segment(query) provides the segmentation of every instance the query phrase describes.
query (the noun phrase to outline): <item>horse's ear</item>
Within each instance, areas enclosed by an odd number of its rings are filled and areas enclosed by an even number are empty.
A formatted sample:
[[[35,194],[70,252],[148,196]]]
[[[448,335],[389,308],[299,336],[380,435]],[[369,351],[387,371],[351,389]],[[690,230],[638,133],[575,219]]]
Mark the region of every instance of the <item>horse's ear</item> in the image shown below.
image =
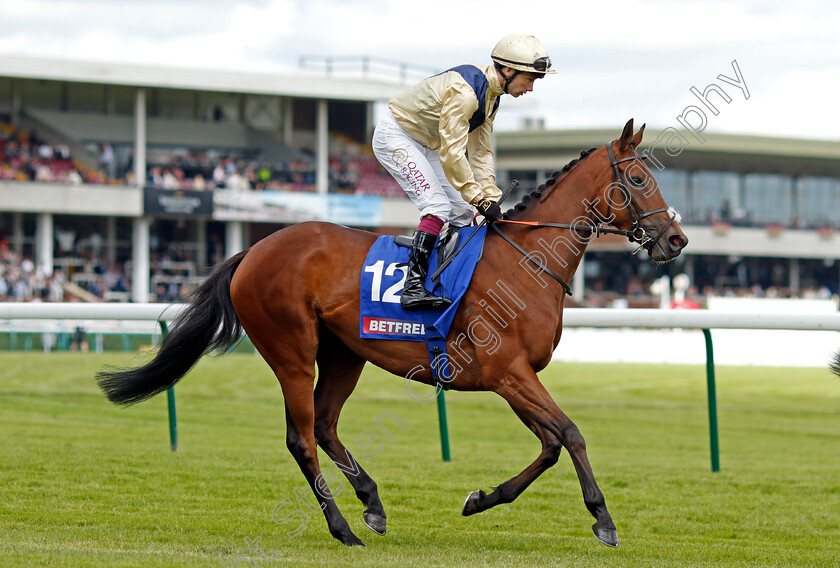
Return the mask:
[[[643,124],[639,131],[633,136],[628,145],[629,149],[635,150],[641,142],[645,128],[646,124]]]
[[[624,151],[627,149],[630,142],[633,136],[633,119],[631,118],[626,124],[619,140],[619,151]]]

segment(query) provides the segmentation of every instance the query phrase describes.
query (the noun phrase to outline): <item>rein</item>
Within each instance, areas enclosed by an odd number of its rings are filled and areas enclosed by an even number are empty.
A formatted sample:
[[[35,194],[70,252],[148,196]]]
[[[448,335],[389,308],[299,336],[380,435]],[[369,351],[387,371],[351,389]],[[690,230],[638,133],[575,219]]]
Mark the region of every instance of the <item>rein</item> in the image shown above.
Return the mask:
[[[658,235],[653,236],[641,225],[641,221],[650,216],[670,210],[665,208],[644,212],[635,201],[625,183],[623,173],[618,169],[618,164],[639,159],[646,159],[645,155],[636,155],[616,160],[611,143],[606,145],[613,176],[608,203],[608,209],[605,218],[609,220],[612,216],[613,194],[617,186],[620,190],[633,223],[632,228],[628,230],[607,227],[600,223],[593,223],[593,225],[577,225],[562,223],[500,219],[489,224],[491,228],[538,268],[549,275],[563,287],[567,295],[572,295],[570,286],[556,274],[531,254],[526,251],[502,231],[498,224],[503,223],[514,224],[538,228],[556,228],[593,233],[596,238],[603,234],[617,234],[627,237],[630,242],[639,242],[639,247],[631,254],[636,254],[646,247],[652,248],[658,244],[661,238],[674,222],[676,215],[670,215],[670,220]]]

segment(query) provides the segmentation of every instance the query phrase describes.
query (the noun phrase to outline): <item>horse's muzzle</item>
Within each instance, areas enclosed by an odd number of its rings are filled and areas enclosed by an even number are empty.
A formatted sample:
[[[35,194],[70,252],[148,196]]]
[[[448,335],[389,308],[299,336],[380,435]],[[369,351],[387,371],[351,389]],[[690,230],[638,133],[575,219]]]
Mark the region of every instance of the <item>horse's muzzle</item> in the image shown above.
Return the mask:
[[[676,258],[688,244],[688,239],[678,225],[672,223],[655,243],[651,242],[648,251],[650,258],[657,262],[667,262]]]

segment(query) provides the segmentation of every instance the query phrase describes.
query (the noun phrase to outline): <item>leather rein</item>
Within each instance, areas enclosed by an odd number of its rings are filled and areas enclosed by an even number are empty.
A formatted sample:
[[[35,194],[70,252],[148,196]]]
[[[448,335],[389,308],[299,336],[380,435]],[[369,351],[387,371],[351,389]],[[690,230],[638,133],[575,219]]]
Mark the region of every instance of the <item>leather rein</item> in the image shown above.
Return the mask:
[[[570,285],[531,254],[526,251],[501,230],[498,223],[505,223],[522,225],[538,228],[544,227],[565,229],[593,233],[596,238],[603,234],[617,234],[627,237],[630,242],[638,242],[639,246],[632,254],[636,254],[645,248],[651,248],[659,243],[661,238],[674,222],[676,216],[672,214],[668,223],[657,235],[653,236],[641,224],[642,220],[656,214],[669,211],[668,207],[645,212],[641,209],[635,201],[625,183],[623,174],[617,166],[621,163],[646,158],[646,155],[636,155],[616,160],[611,141],[606,146],[613,174],[608,200],[608,209],[605,217],[608,221],[612,217],[613,197],[614,191],[618,186],[624,200],[623,206],[627,207],[633,223],[631,230],[626,230],[608,227],[601,222],[590,225],[578,225],[561,223],[520,221],[505,219],[500,219],[489,224],[491,228],[516,249],[539,269],[549,275],[563,287],[567,295],[572,295]]]

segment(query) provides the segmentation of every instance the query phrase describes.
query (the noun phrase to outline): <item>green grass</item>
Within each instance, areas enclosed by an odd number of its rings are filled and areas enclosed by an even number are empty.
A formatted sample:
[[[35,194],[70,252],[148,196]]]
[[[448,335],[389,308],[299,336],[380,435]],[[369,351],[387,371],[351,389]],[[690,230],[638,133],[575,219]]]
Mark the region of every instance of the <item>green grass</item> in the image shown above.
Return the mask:
[[[282,513],[305,509],[295,494],[307,485],[286,449],[282,393],[264,362],[250,354],[205,359],[177,388],[180,452],[170,453],[165,396],[128,409],[113,408],[99,393],[91,376],[102,364],[128,364],[138,359],[126,354],[4,353],[0,355],[0,565],[7,566],[305,566],[448,566],[691,567],[840,566],[840,380],[822,369],[717,368],[722,472],[710,472],[704,368],[698,366],[554,364],[542,374],[544,384],[586,437],[591,461],[622,540],[620,548],[608,549],[593,538],[577,480],[565,451],[558,464],[535,482],[517,501],[465,519],[459,511],[469,490],[490,487],[515,475],[537,456],[540,445],[498,396],[485,393],[447,393],[453,462],[441,462],[435,405],[418,403],[407,397],[402,380],[370,367],[344,411],[340,431],[348,447],[362,431],[377,431],[372,422],[385,410],[393,411],[407,426],[386,421],[393,440],[380,436],[381,454],[358,462],[376,479],[388,516],[388,535],[380,538],[362,525],[362,509],[348,485],[337,497],[339,507],[367,548],[346,548],[329,536],[322,516],[312,514],[298,537],[285,535],[299,524],[278,525],[271,519],[274,504],[290,498]],[[245,539],[255,539],[272,560],[250,553]]]

